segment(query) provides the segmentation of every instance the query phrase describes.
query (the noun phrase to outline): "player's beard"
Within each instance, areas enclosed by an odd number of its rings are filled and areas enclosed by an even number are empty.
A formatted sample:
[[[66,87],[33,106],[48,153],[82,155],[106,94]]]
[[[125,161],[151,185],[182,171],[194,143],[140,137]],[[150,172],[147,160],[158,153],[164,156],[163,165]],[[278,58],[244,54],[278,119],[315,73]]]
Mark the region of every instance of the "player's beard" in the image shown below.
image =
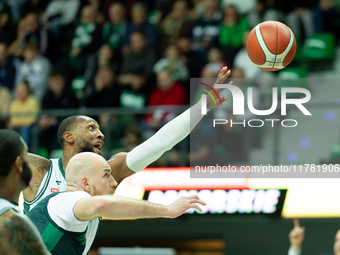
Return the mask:
[[[32,171],[27,162],[25,161],[23,161],[23,172],[21,178],[21,179],[25,186],[25,188],[28,187],[30,181],[32,177]]]
[[[93,144],[92,144],[84,139],[80,138],[78,143],[77,146],[77,151],[78,153],[85,152],[95,152],[94,149],[94,148]]]

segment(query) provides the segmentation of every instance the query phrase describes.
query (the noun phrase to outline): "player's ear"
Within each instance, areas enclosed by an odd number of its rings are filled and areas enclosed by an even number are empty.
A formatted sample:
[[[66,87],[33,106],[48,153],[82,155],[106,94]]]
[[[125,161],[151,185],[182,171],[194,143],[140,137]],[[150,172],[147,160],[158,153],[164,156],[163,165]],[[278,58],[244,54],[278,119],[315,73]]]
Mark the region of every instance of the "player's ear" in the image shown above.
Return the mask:
[[[73,144],[74,142],[74,136],[73,132],[69,131],[65,131],[67,132],[64,132],[63,137],[65,141],[65,143]]]
[[[91,189],[89,179],[87,177],[83,177],[81,180],[82,187],[87,191],[90,192],[90,187]]]
[[[17,156],[15,161],[14,163],[16,170],[17,168],[19,172],[22,173],[23,171],[23,159],[19,156]]]

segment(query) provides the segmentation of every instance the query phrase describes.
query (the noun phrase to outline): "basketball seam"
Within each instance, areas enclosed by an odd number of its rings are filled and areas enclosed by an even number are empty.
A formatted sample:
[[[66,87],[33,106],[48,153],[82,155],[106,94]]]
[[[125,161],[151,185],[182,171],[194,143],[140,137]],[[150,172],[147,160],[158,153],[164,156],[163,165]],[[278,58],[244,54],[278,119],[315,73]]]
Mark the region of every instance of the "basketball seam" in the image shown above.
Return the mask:
[[[246,49],[250,51],[249,52],[259,59],[264,61],[265,63],[266,61],[266,60],[261,58],[254,54],[248,46],[246,46]]]
[[[277,56],[278,46],[278,39],[279,41],[278,34],[278,30],[276,22],[274,21],[276,32],[276,50],[275,55],[274,64],[271,69],[271,71],[272,71],[276,63]]]

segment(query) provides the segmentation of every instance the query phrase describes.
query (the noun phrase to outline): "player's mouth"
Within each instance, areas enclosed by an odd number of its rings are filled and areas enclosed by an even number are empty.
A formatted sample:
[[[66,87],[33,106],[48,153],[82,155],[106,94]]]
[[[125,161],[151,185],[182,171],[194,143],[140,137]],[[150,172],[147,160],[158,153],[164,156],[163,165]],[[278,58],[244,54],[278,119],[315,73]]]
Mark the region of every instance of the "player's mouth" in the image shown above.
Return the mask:
[[[96,153],[100,155],[102,155],[101,151],[100,151],[104,144],[105,143],[101,140],[99,141],[94,144],[94,148],[95,152]]]

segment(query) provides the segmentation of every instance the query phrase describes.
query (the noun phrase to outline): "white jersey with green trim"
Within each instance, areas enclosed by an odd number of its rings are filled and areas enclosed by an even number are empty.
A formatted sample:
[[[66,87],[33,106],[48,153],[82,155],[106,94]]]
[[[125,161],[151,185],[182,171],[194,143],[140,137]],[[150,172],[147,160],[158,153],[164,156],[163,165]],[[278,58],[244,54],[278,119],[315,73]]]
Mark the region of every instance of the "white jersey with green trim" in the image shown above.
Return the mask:
[[[24,200],[24,211],[25,215],[29,211],[33,209],[40,201],[52,193],[66,191],[66,186],[67,188],[65,177],[65,172],[62,165],[62,158],[57,159],[50,159],[51,163],[48,171],[45,175],[41,183],[36,196],[31,202]],[[96,234],[99,219],[97,218],[89,222],[89,225],[86,235],[86,239],[93,239]],[[87,242],[86,249],[84,250],[88,250],[90,242]],[[93,223],[96,227],[91,226]]]
[[[33,200],[29,202],[24,199],[24,212],[25,214],[33,208],[44,198],[49,195],[56,192],[66,191],[66,187],[65,172],[62,165],[62,158],[58,158],[60,159],[50,159],[51,164],[49,169],[45,175],[43,179],[37,192],[36,196]]]

